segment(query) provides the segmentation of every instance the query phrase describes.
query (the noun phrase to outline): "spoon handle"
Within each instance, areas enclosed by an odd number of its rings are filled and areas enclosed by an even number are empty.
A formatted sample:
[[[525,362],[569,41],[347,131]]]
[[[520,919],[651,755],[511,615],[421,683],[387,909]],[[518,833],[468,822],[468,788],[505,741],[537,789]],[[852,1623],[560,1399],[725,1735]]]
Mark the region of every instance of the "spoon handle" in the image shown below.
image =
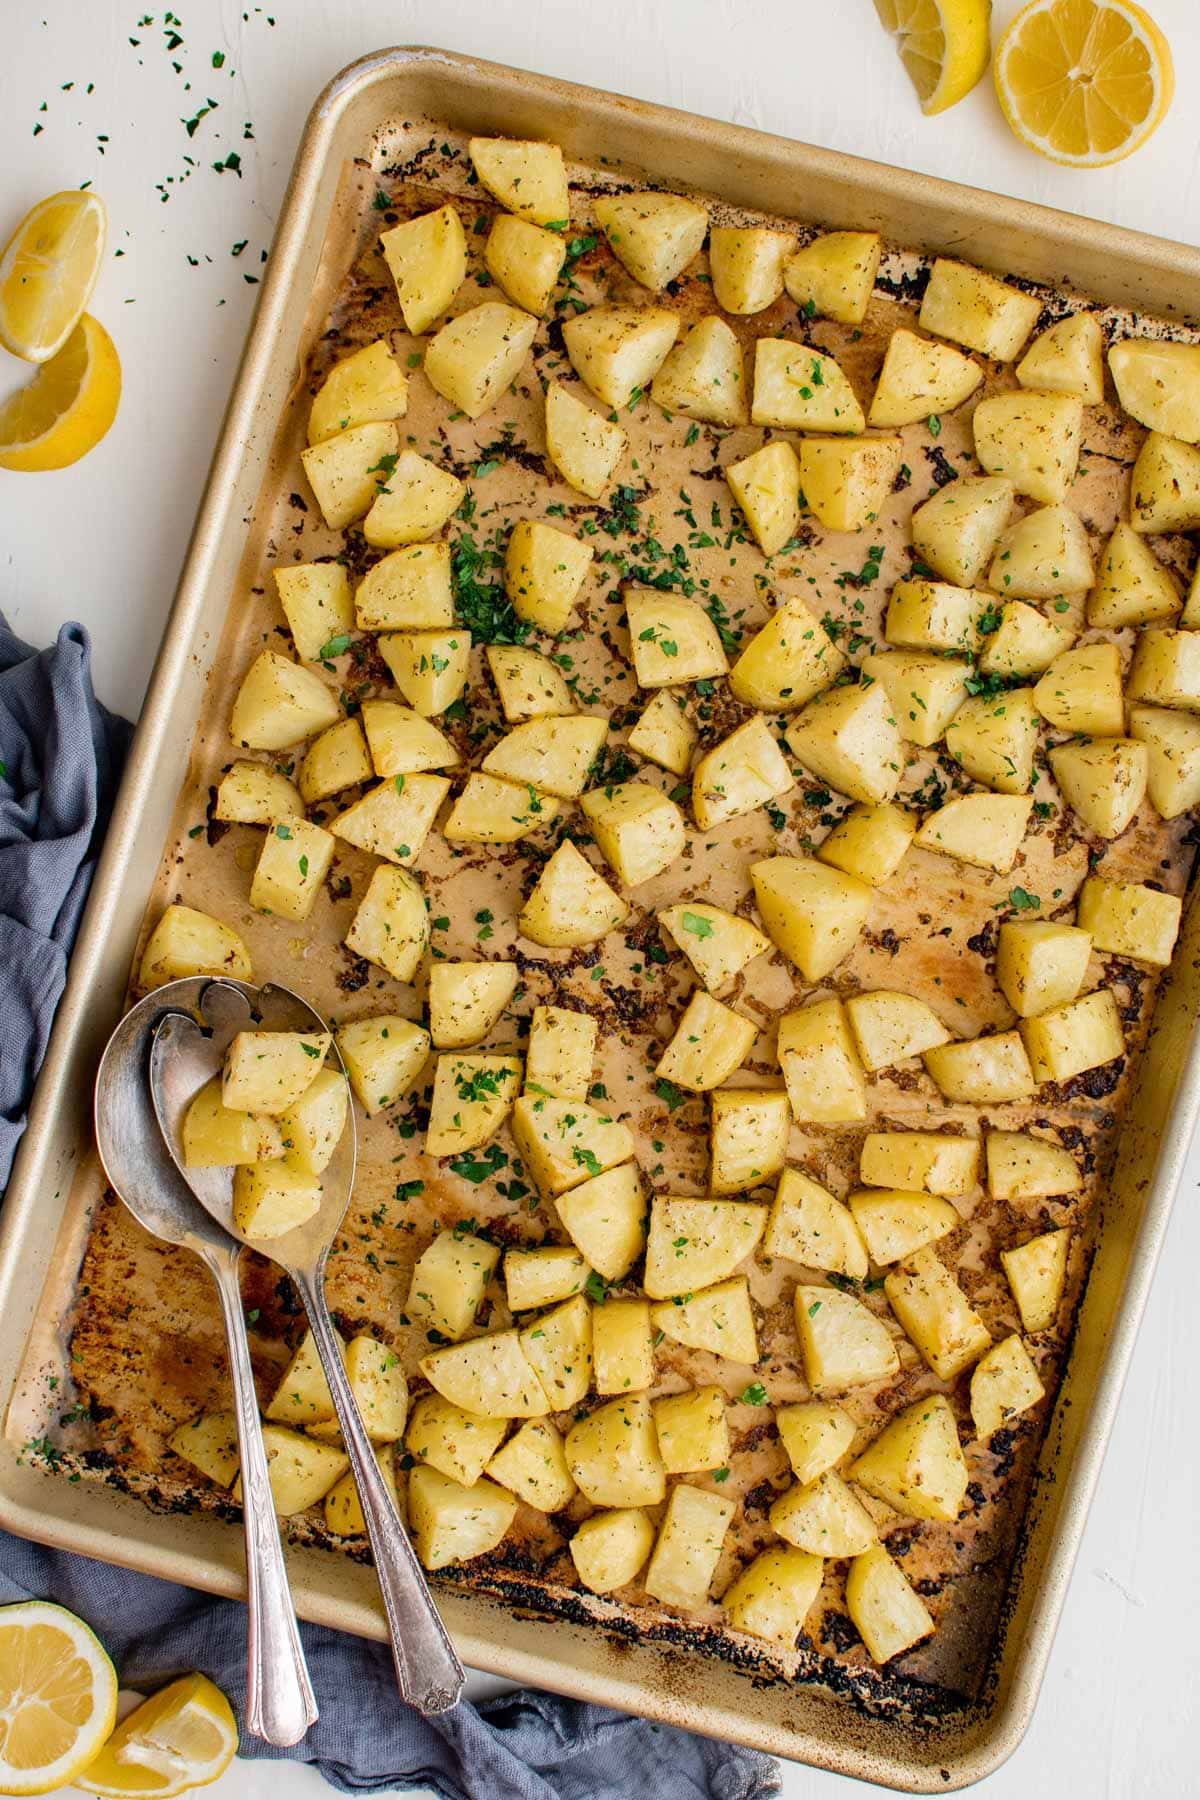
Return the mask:
[[[237,1272],[238,1253],[211,1250],[205,1257],[218,1289],[226,1329],[241,1465],[248,1590],[248,1628],[246,1728],[273,1746],[284,1747],[298,1743],[319,1717],[290,1594],[271,1490]]]
[[[384,1605],[401,1698],[425,1714],[445,1711],[460,1700],[466,1675],[452,1645],[380,1471],[370,1439],[345,1372],[340,1343],[329,1316],[323,1290],[322,1270],[294,1272],[333,1400],[358,1491]]]

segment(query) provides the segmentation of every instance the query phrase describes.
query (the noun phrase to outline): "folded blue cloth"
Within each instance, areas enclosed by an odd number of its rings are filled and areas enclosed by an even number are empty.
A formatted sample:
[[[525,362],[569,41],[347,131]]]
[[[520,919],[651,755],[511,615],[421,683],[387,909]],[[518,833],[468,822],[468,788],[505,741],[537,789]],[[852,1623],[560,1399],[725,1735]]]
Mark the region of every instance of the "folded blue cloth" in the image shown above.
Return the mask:
[[[780,1792],[776,1764],[765,1756],[604,1709],[528,1690],[426,1719],[398,1701],[389,1651],[371,1642],[306,1624],[301,1630],[321,1716],[302,1744],[283,1751],[246,1737],[243,1756],[304,1760],[345,1793],[429,1788],[445,1800],[761,1800]],[[129,726],[100,707],[91,689],[88,634],[78,625],[65,625],[54,648],[37,654],[15,637],[0,616],[0,971],[0,1190],[6,1183],[47,1039],[129,737]],[[210,1675],[244,1718],[246,1617],[243,1606],[77,1556],[54,1552],[0,1532],[0,1604],[35,1597],[57,1600],[87,1620],[112,1654],[124,1685],[146,1692],[193,1668]]]

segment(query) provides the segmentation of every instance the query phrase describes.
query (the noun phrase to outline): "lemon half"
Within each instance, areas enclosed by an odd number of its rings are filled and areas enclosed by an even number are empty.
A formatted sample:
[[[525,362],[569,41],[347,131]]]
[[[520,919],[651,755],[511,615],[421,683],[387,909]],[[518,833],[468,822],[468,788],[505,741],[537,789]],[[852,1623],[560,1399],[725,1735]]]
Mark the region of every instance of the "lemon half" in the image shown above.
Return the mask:
[[[48,1602],[32,1601],[0,1608],[0,1794],[19,1795],[46,1793],[72,1781],[92,1761],[111,1732],[116,1712],[118,1686],[114,1666],[90,1629],[70,1612]]]

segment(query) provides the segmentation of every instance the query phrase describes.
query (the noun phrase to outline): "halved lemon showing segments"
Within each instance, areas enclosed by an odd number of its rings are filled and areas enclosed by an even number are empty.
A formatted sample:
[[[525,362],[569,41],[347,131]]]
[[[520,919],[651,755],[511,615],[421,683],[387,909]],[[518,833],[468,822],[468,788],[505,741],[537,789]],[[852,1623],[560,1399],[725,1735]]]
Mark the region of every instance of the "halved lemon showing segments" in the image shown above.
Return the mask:
[[[0,257],[0,343],[25,361],[44,362],[61,350],[84,313],[98,277],[108,224],[103,203],[92,191],[67,190],[41,201],[22,220]]]
[[[179,1679],[151,1697],[123,1719],[97,1757],[75,1780],[76,1787],[109,1800],[166,1800],[216,1780],[229,1765],[238,1747],[238,1728],[229,1702],[218,1688],[201,1673]]]
[[[60,351],[40,367],[32,381],[0,404],[0,468],[23,471],[44,471],[65,467],[85,455],[106,434],[115,417],[121,393],[121,364],[115,347],[103,325],[86,313]]]
[[[1149,137],[1164,117],[1174,93],[1174,69],[1169,45],[1156,23],[1134,0],[1032,0],[1012,22],[997,48],[994,71],[997,93],[1008,123],[1019,138],[1050,159],[1079,168],[1100,167],[1125,158]]]
[[[991,0],[873,0],[883,26],[897,38],[899,54],[927,115],[939,113],[963,98],[980,80],[989,62]]]
[[[34,1601],[0,1608],[0,1793],[15,1795],[46,1793],[74,1780],[96,1755],[112,1730],[119,1688],[112,1663],[91,1630],[70,1612],[49,1603]]]

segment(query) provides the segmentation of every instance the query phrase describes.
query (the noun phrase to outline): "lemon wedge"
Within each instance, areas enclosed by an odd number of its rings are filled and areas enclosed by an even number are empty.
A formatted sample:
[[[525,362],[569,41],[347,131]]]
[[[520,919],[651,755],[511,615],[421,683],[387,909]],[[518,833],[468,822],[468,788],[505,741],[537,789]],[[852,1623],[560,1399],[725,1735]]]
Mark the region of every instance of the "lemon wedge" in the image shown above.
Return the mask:
[[[91,1630],[69,1611],[49,1603],[33,1601],[0,1608],[0,1793],[11,1795],[43,1794],[70,1782],[92,1761],[112,1729],[117,1704],[117,1679],[112,1663]]]
[[[916,89],[924,114],[940,113],[961,100],[981,80],[989,61],[991,0],[873,0],[883,27],[897,38],[900,57]]]
[[[1155,21],[1133,0],[1031,0],[1012,22],[998,45],[994,67],[995,87],[1007,121],[1018,138],[1049,159],[1080,168],[1100,167],[1123,159],[1144,143],[1164,118],[1174,93],[1174,71],[1170,47]]]
[[[141,1704],[122,1720],[91,1764],[75,1778],[75,1785],[87,1792],[113,1800],[141,1797],[163,1800],[215,1781],[228,1767],[238,1748],[238,1729],[227,1697],[206,1677],[199,1673],[180,1678]]]
[[[99,274],[108,223],[103,202],[91,191],[67,190],[41,201],[21,221],[0,258],[0,343],[22,359],[41,363],[61,350],[84,313]]]
[[[42,471],[63,468],[86,455],[107,432],[116,414],[121,390],[121,364],[115,347],[103,325],[86,313],[60,351],[40,367],[32,381],[0,404],[0,469]]]

